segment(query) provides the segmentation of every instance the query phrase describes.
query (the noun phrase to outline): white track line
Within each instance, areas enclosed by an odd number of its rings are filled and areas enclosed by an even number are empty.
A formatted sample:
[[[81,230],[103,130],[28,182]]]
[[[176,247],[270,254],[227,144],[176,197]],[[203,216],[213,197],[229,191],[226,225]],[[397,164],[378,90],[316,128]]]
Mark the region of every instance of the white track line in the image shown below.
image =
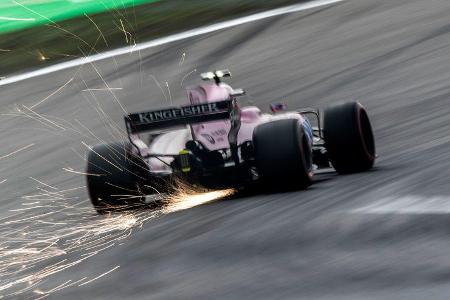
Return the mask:
[[[232,27],[272,17],[306,10],[345,1],[346,0],[316,0],[306,3],[298,4],[285,7],[251,15],[233,20],[222,22],[208,26],[206,26],[176,34],[143,43],[130,47],[126,47],[113,50],[102,53],[57,64],[37,70],[26,73],[4,78],[3,80],[0,80],[0,86],[2,86],[13,83],[63,70],[105,59],[125,54],[158,46],[193,37]]]

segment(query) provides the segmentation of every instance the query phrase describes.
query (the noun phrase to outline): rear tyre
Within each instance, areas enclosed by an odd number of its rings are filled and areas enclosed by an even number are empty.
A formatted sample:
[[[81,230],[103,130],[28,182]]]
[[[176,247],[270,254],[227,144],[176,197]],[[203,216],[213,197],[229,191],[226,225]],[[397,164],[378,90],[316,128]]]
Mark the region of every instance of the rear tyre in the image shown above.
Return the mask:
[[[324,113],[324,136],[325,144],[331,163],[338,173],[345,174],[365,171],[373,167],[376,155],[374,137],[370,121],[367,113],[363,106],[357,102],[350,102],[344,104],[336,105],[326,109]]]
[[[141,187],[148,172],[148,165],[138,156],[132,152],[132,146],[129,142],[124,143],[102,144],[94,146],[88,155],[87,174],[87,187],[91,202],[99,214],[114,210],[123,209],[128,209],[133,207],[140,206],[145,203],[145,195],[142,191]]]
[[[255,128],[253,135],[253,139],[255,154],[256,166],[263,183],[267,187],[277,190],[283,188],[294,189],[305,188],[312,184],[312,157],[311,146],[304,128],[298,119],[284,119],[262,124]]]

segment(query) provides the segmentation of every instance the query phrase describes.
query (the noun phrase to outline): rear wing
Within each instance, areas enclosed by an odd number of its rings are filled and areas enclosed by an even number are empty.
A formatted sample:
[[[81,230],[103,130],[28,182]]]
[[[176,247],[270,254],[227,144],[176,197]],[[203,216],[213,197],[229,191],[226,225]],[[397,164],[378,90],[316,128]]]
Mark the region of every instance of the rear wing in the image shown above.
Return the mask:
[[[135,134],[141,132],[192,124],[220,120],[225,119],[229,119],[233,106],[233,100],[229,99],[226,100],[215,102],[190,105],[178,107],[167,108],[160,110],[149,111],[130,114],[124,118],[128,134]]]

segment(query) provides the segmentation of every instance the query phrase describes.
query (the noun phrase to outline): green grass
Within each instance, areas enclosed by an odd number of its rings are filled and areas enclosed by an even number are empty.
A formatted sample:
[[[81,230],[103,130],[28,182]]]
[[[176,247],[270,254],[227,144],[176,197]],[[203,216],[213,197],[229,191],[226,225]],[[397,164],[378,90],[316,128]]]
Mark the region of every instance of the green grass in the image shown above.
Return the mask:
[[[1,13],[0,22],[0,33],[10,32],[45,24],[49,22],[55,22],[70,19],[88,14],[100,13],[106,11],[116,9],[122,9],[139,4],[155,2],[160,0],[100,0],[89,0],[77,1],[69,0],[35,1],[14,0],[0,1],[0,9]]]
[[[152,39],[201,26],[253,13],[300,2],[300,0],[273,0],[269,1],[249,0],[194,0],[190,1],[182,0],[164,0],[162,1],[119,10],[113,10],[89,16],[89,18],[85,16],[56,23],[52,23],[32,28],[0,35],[0,77],[29,69],[33,69],[82,56],[95,53]]]

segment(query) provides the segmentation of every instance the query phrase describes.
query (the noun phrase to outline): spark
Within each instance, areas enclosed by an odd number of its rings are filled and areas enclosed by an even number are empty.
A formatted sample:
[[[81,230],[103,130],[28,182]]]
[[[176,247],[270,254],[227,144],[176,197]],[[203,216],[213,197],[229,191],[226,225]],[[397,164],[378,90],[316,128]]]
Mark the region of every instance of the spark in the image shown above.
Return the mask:
[[[0,160],[11,156],[18,153],[31,147],[35,145],[36,144],[32,143],[28,145],[18,149],[8,154],[1,156],[0,155]],[[2,183],[7,180],[5,179]]]
[[[165,83],[167,88],[170,101],[171,104],[173,104],[171,93],[169,83],[166,81]]]
[[[66,57],[81,58],[81,56],[77,55],[70,54],[57,52],[50,52],[50,54],[55,55]]]
[[[64,131],[67,130],[64,127],[49,119],[40,114],[39,114],[31,109],[24,105],[22,105],[22,107],[29,111],[33,114],[40,118],[40,119],[45,120],[43,121],[36,119],[36,120],[44,124],[46,124],[44,121],[45,121],[51,124],[56,127],[59,128]],[[52,128],[51,126],[50,128]]]
[[[59,290],[60,290],[68,285],[72,280],[69,280],[65,282],[50,290],[46,292],[42,292],[45,294],[47,294],[47,295]]]
[[[39,180],[32,177],[28,177],[31,179],[39,183],[40,184],[41,184],[54,190],[58,190],[57,188],[43,182]]]
[[[38,102],[30,107],[30,109],[34,109],[34,108],[50,98],[61,91],[62,90],[70,83],[75,79],[72,76],[66,83],[60,87],[55,91],[48,96]]]
[[[13,50],[7,49],[0,49],[0,52],[10,52]]]
[[[103,143],[105,142],[96,135],[87,127],[77,119],[75,119],[75,123],[76,122],[84,129],[96,140],[101,143]]]
[[[121,267],[119,265],[110,270],[94,278],[79,285],[80,286],[82,286],[90,283],[107,275],[111,273],[117,269]]]
[[[80,186],[78,187],[72,188],[59,191],[62,192],[60,193],[64,192],[77,190],[85,188],[85,186]]]
[[[124,34],[125,35],[126,43],[129,44],[130,40],[129,41],[128,35],[129,35],[131,39],[132,35],[132,34],[125,29],[122,19],[119,19],[121,26],[121,30]]]
[[[123,90],[123,88],[107,88],[105,89],[86,89],[82,90],[83,92],[90,91],[104,91],[119,90]]]
[[[19,108],[17,108],[17,111],[23,115],[18,114],[17,116],[22,116],[22,115],[29,118],[34,120],[54,130],[55,128],[43,121],[38,118],[28,114]]]
[[[92,176],[104,176],[104,174],[97,174],[82,172],[80,171],[76,171],[71,168],[63,168],[61,169],[67,172],[81,175]]]
[[[48,222],[40,220],[37,221],[37,222],[42,224],[57,225],[66,225],[69,223],[57,222]]]
[[[22,203],[23,206],[28,206],[38,204],[41,202],[39,201],[35,201],[37,202],[26,203]]]
[[[187,209],[204,204],[216,201],[232,195],[235,193],[235,189],[228,189],[224,190],[220,190],[209,192],[202,193],[198,193],[191,191],[184,191],[182,190],[177,193],[169,198],[167,206],[163,210],[164,213],[170,213]]]
[[[179,61],[179,66],[182,66],[184,62],[186,57],[186,53],[184,51],[181,56],[180,63]]]
[[[23,254],[36,254],[40,252],[39,250],[35,249],[16,249],[14,250],[4,252],[4,255]]]
[[[70,194],[87,187],[83,186],[67,187],[53,186],[33,177],[28,178],[40,184],[33,195],[22,196],[25,210],[16,211],[0,222],[1,232],[7,232],[0,243],[0,274],[12,280],[0,283],[0,290],[2,294],[11,289],[18,294],[34,291],[36,297],[48,297],[53,293],[71,286],[81,286],[89,284],[117,270],[121,266],[117,266],[91,279],[84,277],[78,280],[70,280],[45,290],[40,287],[44,282],[48,282],[59,273],[85,262],[95,255],[121,244],[136,231],[142,229],[147,221],[163,214],[182,210],[224,198],[234,193],[234,190],[215,191],[206,193],[200,193],[186,187],[179,188],[179,192],[166,198],[165,207],[150,211],[146,210],[138,210],[117,215],[112,214],[100,217],[94,215],[92,208],[86,206],[90,199],[84,199],[69,203],[69,199],[76,199]],[[83,175],[102,176],[99,174],[88,174],[66,167],[63,171]],[[41,122],[44,117],[33,112]],[[93,151],[85,142],[81,141],[82,145]],[[100,140],[93,132],[89,131],[95,139]],[[103,159],[120,170],[117,166],[103,158]],[[27,148],[23,147],[14,152],[22,151]],[[105,122],[109,119],[105,113]],[[170,90],[166,82],[168,90],[170,96]],[[16,153],[9,153],[6,157]]]
[[[36,240],[35,237],[29,246],[13,250],[4,251],[0,247],[0,254],[3,259],[0,269],[6,270],[15,267],[22,272],[27,269],[26,265],[36,263],[40,261],[53,258],[57,256],[68,254],[68,251],[74,251],[94,249],[93,252],[81,254],[81,258],[74,261],[64,259],[52,265],[47,266],[41,270],[31,275],[28,275],[0,286],[0,291],[8,289],[16,285],[21,284],[35,285],[44,279],[50,276],[72,267],[107,249],[116,245],[118,241],[129,236],[133,227],[142,225],[142,221],[149,218],[141,218],[137,215],[126,215],[104,219],[99,219],[88,224],[75,227],[71,226],[71,230],[57,233],[58,237],[44,240]],[[67,238],[71,236],[75,237],[80,234],[83,241],[81,248],[75,245],[62,249],[55,247],[57,243],[61,242],[67,244],[71,241]],[[39,289],[33,290],[38,294],[49,294],[69,286],[70,280],[62,284],[47,291],[43,291]],[[86,284],[98,279],[116,270],[119,266],[118,266],[84,283]],[[30,245],[47,244],[41,249]],[[85,280],[86,277],[75,282],[77,284]],[[47,228],[43,233],[46,234],[49,232]],[[119,234],[112,235],[115,231]],[[75,285],[75,283],[71,283],[70,286]],[[88,249],[85,245],[90,245]],[[65,238],[65,242],[61,239]]]
[[[50,22],[56,25],[46,24],[44,25],[50,27],[51,27],[61,31],[71,36],[80,41],[84,44],[90,48],[90,53],[94,52],[98,54],[98,52],[95,48],[96,42],[93,47],[87,42],[79,36],[61,27],[56,23],[50,20]]]
[[[143,74],[144,74],[142,66],[143,66],[142,59],[142,57],[141,50],[138,50],[139,66],[139,73],[140,83],[140,87],[144,86],[143,85],[143,81],[144,77]],[[134,51],[134,47],[133,45],[133,49]]]
[[[0,20],[13,21],[24,21],[29,22],[36,21],[36,19],[34,18],[18,18],[8,17],[0,16]]]
[[[42,52],[38,51],[38,53],[39,57],[38,55],[39,60],[44,61],[49,59],[49,58],[45,56]]]
[[[72,286],[75,285],[76,285],[81,282],[87,279],[87,277],[84,277],[76,281],[71,284]]]
[[[98,70],[95,65],[91,62],[90,64],[91,66],[95,71],[99,77],[105,85],[106,87],[110,92],[113,97],[119,105],[125,114],[128,115],[128,113],[123,106],[119,100],[111,89],[111,88],[103,77]]]
[[[56,200],[67,200],[63,197],[59,197],[46,193],[40,193],[40,194],[24,196],[22,196],[23,199],[37,201],[42,201],[47,200],[51,201]],[[43,197],[45,198],[42,198]]]
[[[30,217],[16,220],[12,221],[5,222],[4,224],[6,225],[15,224],[19,224],[24,222],[27,221],[33,220],[37,218],[42,218],[42,217],[54,214],[56,212],[48,212],[43,214],[37,215]]]
[[[84,142],[82,140],[81,144],[82,144],[86,147],[91,151],[98,155],[99,156],[104,160],[116,168],[121,171],[123,171],[120,167],[106,159],[106,158],[102,156],[94,150],[93,149],[93,148],[88,145]]]
[[[191,71],[185,75],[183,77],[181,81],[181,82],[180,86],[183,87],[183,84],[186,78],[192,74],[198,71],[196,70],[198,69],[195,69]]]
[[[64,197],[64,195],[60,192],[53,192],[40,187],[37,187],[37,190],[41,191],[48,194],[55,195],[62,197]]]
[[[94,19],[91,19],[85,12],[84,14],[94,25],[100,34],[102,38],[105,43],[106,46],[109,47],[108,43],[104,35],[100,29],[97,25],[93,20]]]
[[[88,43],[80,37],[65,29],[61,27],[55,22],[47,17],[41,14],[14,0],[12,0],[10,1],[19,6],[20,6],[26,10],[42,18],[53,24],[54,25],[46,24],[46,26],[53,27],[66,33],[74,37],[79,40],[85,44],[90,48],[93,49],[89,43]]]
[[[122,190],[131,192],[135,192],[135,190],[131,190],[123,187],[112,184],[108,182],[107,183],[108,185],[118,188]],[[121,196],[121,195],[110,195],[113,196]],[[122,196],[126,196],[127,195],[123,195]],[[128,195],[131,196],[133,195]]]
[[[146,187],[150,188],[156,192],[157,194],[161,194],[155,187],[148,185],[143,185]]]
[[[4,179],[0,181],[0,185],[1,184],[7,181],[7,179]]]
[[[24,208],[18,209],[8,210],[11,212],[18,212],[22,211],[33,210],[39,208],[48,208],[51,206],[45,206],[39,205],[37,206]]]
[[[94,244],[94,246],[90,247],[85,247],[84,249],[85,251],[89,251],[93,249],[97,249],[95,251],[97,254],[104,251],[105,250],[115,246],[117,244],[113,241],[112,243],[104,247],[100,248],[98,248],[98,244]],[[87,244],[83,245],[86,246],[86,245]]]
[[[147,75],[152,78],[155,82],[161,91],[167,103],[168,100],[166,95],[161,85],[154,75],[151,74]]]
[[[130,54],[133,54],[134,52],[134,50],[137,46],[137,44],[135,40],[133,38],[133,45],[132,45],[130,50]],[[140,50],[139,51],[140,53]]]

